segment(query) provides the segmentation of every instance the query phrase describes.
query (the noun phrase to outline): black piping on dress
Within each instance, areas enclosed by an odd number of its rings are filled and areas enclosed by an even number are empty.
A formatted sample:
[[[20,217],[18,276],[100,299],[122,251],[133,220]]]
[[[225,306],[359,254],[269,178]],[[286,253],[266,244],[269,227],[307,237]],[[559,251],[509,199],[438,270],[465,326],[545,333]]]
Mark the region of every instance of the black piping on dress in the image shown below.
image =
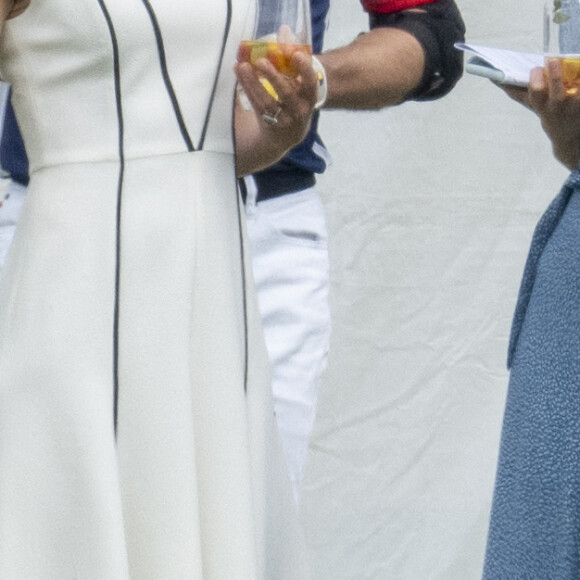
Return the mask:
[[[118,121],[119,163],[119,171],[117,192],[116,213],[115,274],[114,316],[113,323],[113,415],[115,438],[117,434],[119,397],[119,329],[120,305],[121,244],[120,238],[121,232],[122,203],[125,166],[124,141],[124,122],[123,115],[118,42],[113,23],[104,0],[97,0],[106,20],[112,42],[116,105]]]

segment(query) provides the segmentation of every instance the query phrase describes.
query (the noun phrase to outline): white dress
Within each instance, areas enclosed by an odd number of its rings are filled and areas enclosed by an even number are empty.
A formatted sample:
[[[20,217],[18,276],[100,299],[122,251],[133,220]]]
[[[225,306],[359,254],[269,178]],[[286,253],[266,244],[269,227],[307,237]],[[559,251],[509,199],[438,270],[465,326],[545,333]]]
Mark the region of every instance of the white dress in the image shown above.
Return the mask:
[[[7,24],[0,49],[3,78],[13,84],[13,100],[30,159],[32,177],[21,220],[3,272],[0,294],[0,579],[5,580],[100,579],[291,580],[306,578],[298,538],[298,527],[275,428],[266,358],[253,292],[245,274],[244,241],[235,177],[232,137],[233,65],[242,30],[253,20],[253,0],[33,0],[27,12]]]

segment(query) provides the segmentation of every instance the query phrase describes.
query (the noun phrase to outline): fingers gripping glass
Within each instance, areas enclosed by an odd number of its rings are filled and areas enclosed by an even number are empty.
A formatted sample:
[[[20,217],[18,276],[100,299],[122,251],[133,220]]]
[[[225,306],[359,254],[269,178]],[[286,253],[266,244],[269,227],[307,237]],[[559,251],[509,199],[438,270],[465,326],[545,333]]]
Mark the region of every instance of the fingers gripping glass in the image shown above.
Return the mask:
[[[258,0],[255,27],[251,38],[243,39],[238,50],[238,62],[247,62],[253,65],[261,58],[265,58],[281,73],[289,77],[296,77],[298,72],[293,65],[292,58],[297,51],[312,54],[310,0]],[[278,98],[273,88],[266,80],[262,78],[262,83],[271,95]]]

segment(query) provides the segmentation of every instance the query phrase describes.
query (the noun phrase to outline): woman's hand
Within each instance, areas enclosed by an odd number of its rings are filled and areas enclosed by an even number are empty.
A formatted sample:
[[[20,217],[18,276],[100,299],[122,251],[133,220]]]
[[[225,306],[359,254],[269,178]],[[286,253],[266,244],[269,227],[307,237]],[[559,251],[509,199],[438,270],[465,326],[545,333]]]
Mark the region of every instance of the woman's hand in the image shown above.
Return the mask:
[[[535,112],[540,118],[543,129],[551,140],[554,154],[557,159],[570,169],[576,169],[580,160],[580,94],[567,96],[563,82],[560,61],[553,60],[544,68],[536,68],[532,70],[528,89],[520,89],[513,87],[502,87],[510,97]]]
[[[307,134],[316,100],[317,78],[312,66],[310,55],[297,51],[292,58],[292,66],[298,70],[298,76],[291,78],[279,73],[271,63],[265,59],[258,60],[254,69],[249,63],[238,63],[235,68],[239,83],[251,105],[251,111],[243,107],[239,97],[236,105],[235,122],[237,173],[241,176],[266,168],[282,158],[287,151],[301,142]],[[258,74],[270,84],[278,98],[269,91],[260,80]]]

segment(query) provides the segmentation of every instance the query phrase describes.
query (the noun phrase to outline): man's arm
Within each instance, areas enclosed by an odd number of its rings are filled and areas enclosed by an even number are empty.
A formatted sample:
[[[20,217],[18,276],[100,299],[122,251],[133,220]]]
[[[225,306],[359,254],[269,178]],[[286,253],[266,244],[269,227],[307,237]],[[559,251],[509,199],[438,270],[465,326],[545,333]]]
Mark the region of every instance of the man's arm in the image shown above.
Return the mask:
[[[439,98],[452,89],[462,73],[462,55],[453,47],[454,43],[463,40],[465,28],[459,12],[453,0],[363,0],[363,4],[369,12],[371,31],[359,36],[347,46],[324,53],[318,56],[326,71],[328,92],[325,108],[374,109],[397,104],[410,99],[423,100]]]
[[[327,79],[328,93],[325,108],[363,109],[379,109],[385,106],[400,103],[421,81],[423,73],[425,56],[421,45],[416,38],[406,31],[388,28],[377,28],[358,37],[350,44],[344,47],[324,53],[318,56],[325,69]]]

